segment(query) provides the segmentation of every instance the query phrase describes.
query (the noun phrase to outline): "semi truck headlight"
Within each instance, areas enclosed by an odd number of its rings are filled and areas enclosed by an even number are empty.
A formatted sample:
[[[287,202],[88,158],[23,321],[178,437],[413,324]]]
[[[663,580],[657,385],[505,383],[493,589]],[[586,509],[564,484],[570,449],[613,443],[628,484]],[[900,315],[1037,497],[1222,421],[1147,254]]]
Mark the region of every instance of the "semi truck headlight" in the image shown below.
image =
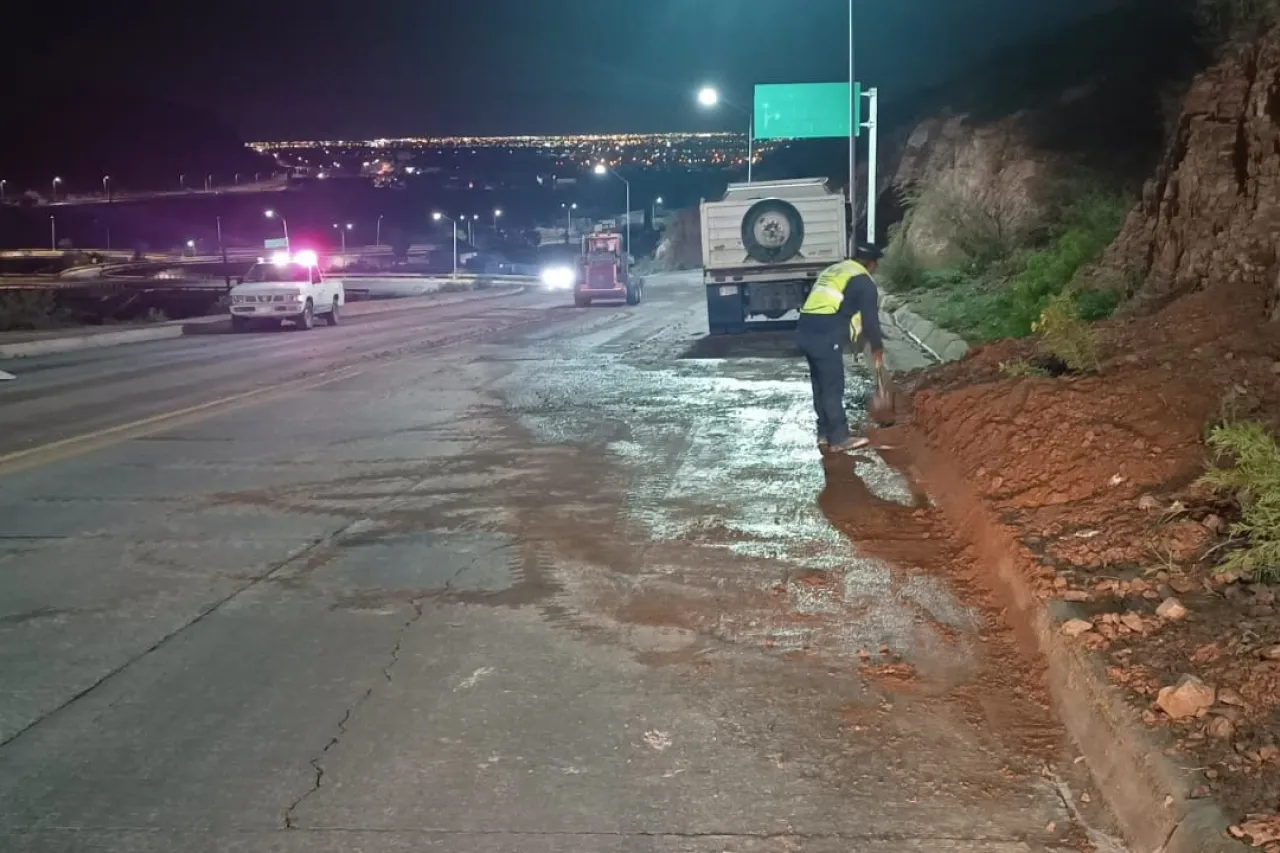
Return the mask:
[[[544,269],[541,275],[541,279],[546,286],[553,289],[568,289],[572,287],[575,281],[575,273],[571,268],[562,266]]]

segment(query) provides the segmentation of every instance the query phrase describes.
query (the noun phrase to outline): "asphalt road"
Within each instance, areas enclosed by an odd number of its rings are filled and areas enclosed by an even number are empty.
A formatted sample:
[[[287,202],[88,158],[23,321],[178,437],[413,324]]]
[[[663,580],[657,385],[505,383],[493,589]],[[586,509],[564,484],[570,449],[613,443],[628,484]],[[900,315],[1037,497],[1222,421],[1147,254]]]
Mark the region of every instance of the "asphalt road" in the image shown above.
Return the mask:
[[[781,339],[704,343],[700,292],[685,278],[657,279],[642,306],[575,309],[542,294],[487,295],[310,331],[198,337],[3,364],[19,378],[0,386],[0,843],[5,851],[324,851],[510,853],[871,853],[1068,850],[1079,830],[1045,762],[1071,766],[1051,718],[1004,677],[1009,653],[983,613],[930,568],[927,547],[896,566],[833,529],[831,514],[849,510],[907,525],[924,512],[904,481],[876,456],[823,469],[813,446],[807,379]],[[919,358],[897,344],[890,361]],[[903,661],[914,677],[894,682]]]

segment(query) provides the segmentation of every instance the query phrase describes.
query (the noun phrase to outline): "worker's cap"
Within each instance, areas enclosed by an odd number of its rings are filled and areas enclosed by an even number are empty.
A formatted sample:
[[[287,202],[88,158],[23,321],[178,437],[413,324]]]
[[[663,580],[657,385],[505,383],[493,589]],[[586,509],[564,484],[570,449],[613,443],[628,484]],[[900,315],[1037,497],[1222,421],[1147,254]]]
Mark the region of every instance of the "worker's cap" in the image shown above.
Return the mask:
[[[883,252],[875,243],[859,243],[855,248],[854,258],[858,260],[873,261],[879,261],[883,256]]]

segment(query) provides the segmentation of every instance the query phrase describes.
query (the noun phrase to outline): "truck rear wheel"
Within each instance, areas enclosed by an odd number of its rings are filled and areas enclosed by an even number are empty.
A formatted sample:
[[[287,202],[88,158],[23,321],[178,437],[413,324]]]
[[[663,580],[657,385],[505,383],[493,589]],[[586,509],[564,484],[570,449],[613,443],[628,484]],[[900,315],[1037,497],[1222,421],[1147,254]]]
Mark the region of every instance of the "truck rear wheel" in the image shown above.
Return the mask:
[[[330,312],[326,316],[327,324],[332,327],[338,326],[340,322],[340,305],[338,296],[334,296]]]

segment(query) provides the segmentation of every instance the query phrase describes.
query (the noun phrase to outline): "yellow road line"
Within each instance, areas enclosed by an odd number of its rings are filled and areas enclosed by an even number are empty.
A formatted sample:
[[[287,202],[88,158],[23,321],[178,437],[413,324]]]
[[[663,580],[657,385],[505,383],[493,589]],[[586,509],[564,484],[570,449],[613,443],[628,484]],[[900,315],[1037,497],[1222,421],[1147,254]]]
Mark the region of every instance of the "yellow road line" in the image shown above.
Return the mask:
[[[192,423],[268,394],[306,390],[357,376],[367,371],[370,367],[344,369],[334,373],[330,373],[252,390],[84,434],[70,437],[34,447],[0,455],[0,476],[6,475],[71,458],[127,440],[147,435],[182,424]]]

